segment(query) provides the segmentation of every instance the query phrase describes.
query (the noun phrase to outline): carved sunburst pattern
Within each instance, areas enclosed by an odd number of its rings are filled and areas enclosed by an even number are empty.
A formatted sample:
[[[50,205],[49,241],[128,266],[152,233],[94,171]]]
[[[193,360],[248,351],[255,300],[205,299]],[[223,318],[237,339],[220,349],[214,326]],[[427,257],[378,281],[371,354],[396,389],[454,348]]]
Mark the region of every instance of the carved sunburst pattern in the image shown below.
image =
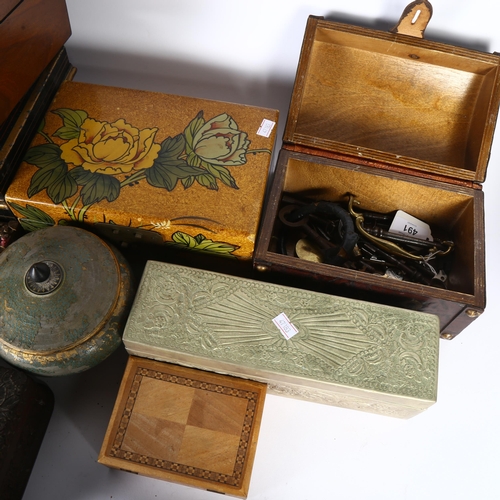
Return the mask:
[[[335,306],[331,297],[249,280],[171,265],[165,267],[156,263],[148,263],[150,269],[138,292],[135,309],[127,325],[124,340],[133,339],[163,348],[252,367],[329,381],[335,380],[335,370],[360,354],[376,347],[377,341],[369,336],[369,328],[363,327],[368,319],[355,316],[360,311],[348,311],[348,304],[339,299]],[[298,330],[298,334],[287,341],[272,320],[283,311]]]
[[[245,352],[247,356],[255,357],[255,353],[265,349],[270,356],[267,361],[268,366],[276,365],[287,366],[287,372],[298,372],[305,375],[312,364],[315,372],[323,371],[325,376],[354,356],[374,344],[365,333],[358,328],[342,311],[327,311],[316,308],[296,309],[289,305],[285,306],[277,300],[262,299],[250,294],[254,291],[251,286],[248,290],[239,290],[216,304],[212,304],[198,311],[207,330],[211,332],[218,341],[216,348],[226,352],[231,351]],[[294,326],[298,329],[298,334],[287,341],[271,320],[281,312],[285,312]]]
[[[437,385],[438,319],[434,316],[323,294],[174,265],[149,261],[122,339],[128,349],[152,352],[161,359],[169,360],[171,353],[182,353],[183,359],[196,358],[198,365],[203,358],[212,366],[216,363],[229,364],[269,375],[276,374],[298,379],[305,379],[433,400]],[[287,340],[272,321],[283,312],[299,332]]]

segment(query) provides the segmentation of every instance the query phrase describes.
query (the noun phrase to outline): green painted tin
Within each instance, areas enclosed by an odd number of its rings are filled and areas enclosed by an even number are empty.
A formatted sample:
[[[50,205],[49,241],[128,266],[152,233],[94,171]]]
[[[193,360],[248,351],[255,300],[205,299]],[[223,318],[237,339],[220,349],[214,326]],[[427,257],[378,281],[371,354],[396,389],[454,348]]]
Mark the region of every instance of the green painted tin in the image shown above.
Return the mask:
[[[0,355],[14,365],[40,375],[54,376],[80,372],[90,368],[102,361],[120,345],[122,328],[132,297],[131,277],[128,265],[120,253],[93,234],[85,230],[68,226],[56,226],[27,234],[11,245],[0,256],[0,294],[3,304],[0,314]]]

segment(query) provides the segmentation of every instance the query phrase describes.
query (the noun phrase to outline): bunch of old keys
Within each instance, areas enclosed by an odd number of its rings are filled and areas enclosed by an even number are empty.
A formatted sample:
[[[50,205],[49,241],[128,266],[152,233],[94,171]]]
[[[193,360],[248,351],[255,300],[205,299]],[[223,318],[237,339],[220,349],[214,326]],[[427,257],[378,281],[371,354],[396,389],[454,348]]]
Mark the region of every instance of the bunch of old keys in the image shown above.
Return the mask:
[[[355,195],[347,194],[345,202],[314,201],[306,200],[284,194],[278,219],[282,222],[282,230],[279,238],[278,251],[286,255],[292,255],[306,260],[344,267],[359,271],[363,271],[393,279],[413,282],[428,285],[446,287],[454,243],[449,240],[443,240],[432,237],[429,226],[421,221],[422,228],[429,227],[428,234],[409,223],[399,230],[395,230],[396,216],[401,217],[398,211],[387,214],[364,210],[356,205]],[[399,211],[413,220],[412,216]]]

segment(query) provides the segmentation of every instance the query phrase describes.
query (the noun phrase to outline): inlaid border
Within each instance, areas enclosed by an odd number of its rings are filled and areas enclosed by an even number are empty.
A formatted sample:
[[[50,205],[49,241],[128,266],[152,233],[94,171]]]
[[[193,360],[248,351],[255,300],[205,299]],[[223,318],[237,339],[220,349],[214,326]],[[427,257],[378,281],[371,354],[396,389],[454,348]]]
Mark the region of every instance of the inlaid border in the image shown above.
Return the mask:
[[[244,469],[251,443],[251,436],[255,418],[259,393],[219,384],[208,382],[192,377],[185,377],[158,370],[138,366],[136,370],[132,383],[109,454],[114,457],[141,465],[147,466],[182,475],[236,487],[241,487]],[[192,388],[240,398],[247,400],[247,406],[234,467],[231,475],[199,468],[179,463],[153,457],[121,449],[122,444],[126,433],[143,378],[147,377]]]

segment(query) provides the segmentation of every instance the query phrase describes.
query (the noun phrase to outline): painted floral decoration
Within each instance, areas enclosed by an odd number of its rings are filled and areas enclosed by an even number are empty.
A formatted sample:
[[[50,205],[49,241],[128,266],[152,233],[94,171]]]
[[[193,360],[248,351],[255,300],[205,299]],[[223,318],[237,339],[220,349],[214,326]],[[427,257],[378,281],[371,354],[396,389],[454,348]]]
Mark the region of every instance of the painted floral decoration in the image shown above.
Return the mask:
[[[61,204],[71,220],[77,222],[84,222],[89,208],[102,200],[115,201],[124,187],[143,181],[154,187],[171,191],[180,185],[186,190],[196,183],[210,190],[219,190],[219,183],[233,189],[238,189],[238,184],[228,168],[244,166],[247,160],[247,154],[265,153],[270,154],[271,150],[249,150],[251,142],[246,133],[240,130],[232,117],[224,113],[205,121],[203,110],[189,123],[183,132],[155,143],[158,127],[138,129],[121,118],[112,122],[100,121],[88,116],[85,110],[59,109],[52,111],[62,119],[62,126],[51,136],[59,139],[57,143],[43,131],[44,122],[37,131],[46,139],[46,143],[33,146],[28,151],[24,160],[38,169],[31,179],[27,194],[31,198],[44,190],[55,205]],[[25,229],[33,230],[57,223],[52,218],[37,207],[28,205],[23,207],[11,202],[12,207],[24,217],[20,221]],[[172,244],[208,251],[215,245],[229,253],[237,247],[206,239],[201,233],[194,237],[178,231],[173,237]],[[192,214],[185,219],[197,219]]]

